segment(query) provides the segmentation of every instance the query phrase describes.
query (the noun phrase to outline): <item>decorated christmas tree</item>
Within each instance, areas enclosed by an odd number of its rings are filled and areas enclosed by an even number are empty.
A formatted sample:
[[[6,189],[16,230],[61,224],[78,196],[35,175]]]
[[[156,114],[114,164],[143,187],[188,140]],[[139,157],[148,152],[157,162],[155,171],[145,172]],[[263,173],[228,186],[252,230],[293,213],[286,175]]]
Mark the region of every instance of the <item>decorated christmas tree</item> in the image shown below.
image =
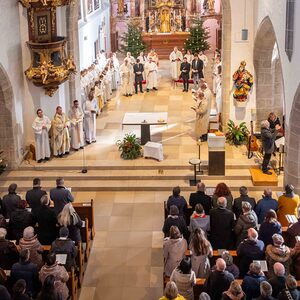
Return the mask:
[[[208,28],[203,26],[203,20],[202,20],[198,17],[191,19],[192,24],[190,30],[190,35],[186,42],[185,43],[185,50],[189,50],[193,53],[197,53],[196,52],[208,50],[210,47],[210,45],[207,40],[210,36],[209,33]]]
[[[132,56],[136,58],[139,56],[140,52],[145,50],[146,49],[146,45],[142,40],[141,31],[142,31],[138,23],[132,21],[132,22],[128,24],[128,30],[121,39],[122,41],[121,49],[125,56],[127,52],[131,52]]]

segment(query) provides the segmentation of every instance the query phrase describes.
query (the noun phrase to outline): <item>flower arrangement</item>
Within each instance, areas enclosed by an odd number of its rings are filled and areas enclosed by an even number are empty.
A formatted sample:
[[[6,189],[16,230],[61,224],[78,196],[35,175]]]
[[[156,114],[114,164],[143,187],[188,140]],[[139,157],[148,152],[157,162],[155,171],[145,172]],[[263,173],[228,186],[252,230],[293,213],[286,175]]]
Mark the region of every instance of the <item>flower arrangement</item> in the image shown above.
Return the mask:
[[[243,122],[238,125],[236,125],[232,120],[228,120],[230,121],[227,123],[228,128],[227,129],[226,136],[226,140],[231,144],[236,145],[240,145],[244,143],[248,140],[249,131],[247,127],[245,122]]]
[[[123,140],[119,140],[115,143],[118,147],[119,151],[121,151],[121,158],[128,160],[131,159],[129,160],[135,159],[142,156],[142,149],[140,141],[141,140],[137,138],[135,134],[126,134]]]

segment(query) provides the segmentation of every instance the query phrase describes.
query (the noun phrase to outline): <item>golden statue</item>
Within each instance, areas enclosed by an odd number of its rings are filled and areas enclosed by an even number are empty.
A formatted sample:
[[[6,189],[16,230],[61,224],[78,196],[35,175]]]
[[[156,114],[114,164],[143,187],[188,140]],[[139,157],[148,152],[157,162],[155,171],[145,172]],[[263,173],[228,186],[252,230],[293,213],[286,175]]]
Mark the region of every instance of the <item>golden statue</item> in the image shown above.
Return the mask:
[[[123,15],[124,11],[124,0],[118,0],[118,13],[119,15]]]
[[[48,63],[47,65],[46,61],[43,61],[42,65],[40,67],[40,74],[42,79],[42,83],[45,84],[47,80],[49,74],[48,69]]]
[[[165,9],[163,9],[161,13],[161,23],[160,30],[162,33],[166,33],[171,31],[170,20],[170,15],[169,10]]]
[[[66,64],[67,69],[72,73],[76,73],[76,68],[73,57],[71,54],[70,57],[67,59]]]

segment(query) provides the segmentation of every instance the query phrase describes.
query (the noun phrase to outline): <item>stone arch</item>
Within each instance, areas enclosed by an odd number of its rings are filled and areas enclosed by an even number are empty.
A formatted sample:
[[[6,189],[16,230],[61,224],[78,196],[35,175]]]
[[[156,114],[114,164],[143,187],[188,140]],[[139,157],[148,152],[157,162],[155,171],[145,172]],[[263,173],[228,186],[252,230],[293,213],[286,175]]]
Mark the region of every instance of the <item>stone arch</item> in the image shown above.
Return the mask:
[[[222,8],[222,65],[222,99],[223,103],[222,108],[222,122],[223,126],[227,123],[230,117],[230,100],[231,78],[231,20],[231,11],[230,0],[221,0]]]
[[[253,58],[255,73],[256,99],[256,118],[258,122],[265,119],[270,112],[273,111],[277,114],[282,116],[284,113],[284,86],[281,63],[279,49],[273,25],[269,17],[265,17],[259,27],[255,38]]]
[[[4,156],[10,168],[14,168],[16,165],[17,157],[16,153],[17,149],[16,144],[16,140],[14,136],[13,119],[12,111],[13,109],[13,91],[11,83],[7,74],[1,63],[0,66],[0,108],[1,106],[0,113],[0,150],[4,152]]]
[[[292,106],[290,117],[288,124],[288,128],[286,128],[286,132],[287,132],[286,136],[287,140],[286,145],[285,170],[285,183],[293,184],[295,188],[298,193],[300,192],[300,117],[299,119],[300,111],[300,83],[295,95]]]

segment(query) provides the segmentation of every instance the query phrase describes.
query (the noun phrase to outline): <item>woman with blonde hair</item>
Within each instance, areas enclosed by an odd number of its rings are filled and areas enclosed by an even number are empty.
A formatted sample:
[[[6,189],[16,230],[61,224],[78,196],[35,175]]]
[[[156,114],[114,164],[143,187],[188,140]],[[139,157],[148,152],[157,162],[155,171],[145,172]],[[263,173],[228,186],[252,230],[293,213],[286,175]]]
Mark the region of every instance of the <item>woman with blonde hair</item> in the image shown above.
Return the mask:
[[[241,287],[241,286],[237,280],[233,280],[235,281],[232,281],[228,290],[223,293],[222,298],[221,300],[245,300],[246,298],[244,293]]]
[[[57,218],[59,225],[63,227],[67,227],[69,231],[69,238],[74,241],[75,241],[76,244],[81,241],[81,237],[80,230],[82,226],[83,223],[79,216],[70,202],[64,206],[64,207],[60,214],[59,214]]]
[[[209,259],[213,254],[213,252],[212,247],[210,243],[206,238],[205,234],[203,230],[199,228],[196,228],[192,236],[192,238],[189,247],[192,252],[191,263],[192,261],[192,269],[195,273],[197,278],[207,278],[209,274],[210,268],[210,264]]]
[[[178,289],[176,283],[172,281],[169,281],[166,285],[164,293],[166,295],[162,297],[158,300],[185,300],[185,298],[179,294],[178,293]]]

